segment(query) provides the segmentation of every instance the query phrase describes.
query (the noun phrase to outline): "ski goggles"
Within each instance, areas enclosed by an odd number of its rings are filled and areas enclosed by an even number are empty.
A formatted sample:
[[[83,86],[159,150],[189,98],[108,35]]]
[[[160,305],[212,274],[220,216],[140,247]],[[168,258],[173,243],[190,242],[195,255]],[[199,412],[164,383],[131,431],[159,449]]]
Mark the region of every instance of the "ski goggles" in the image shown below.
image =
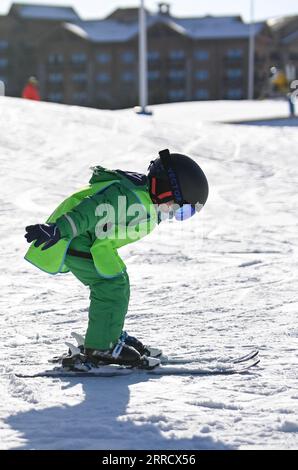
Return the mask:
[[[196,213],[196,207],[190,204],[184,204],[184,205],[180,207],[175,211],[174,216],[177,221],[184,221],[189,219],[195,215]]]
[[[174,216],[177,221],[184,221],[189,219],[195,215],[195,214],[200,212],[204,206],[203,205],[203,204],[198,203],[195,205],[185,203],[177,209],[173,211],[173,218]]]
[[[160,221],[171,220],[184,221],[189,219],[194,216],[196,212],[196,208],[193,206],[189,204],[185,204],[182,206],[177,208],[177,205],[173,205],[175,206],[169,208],[168,206],[166,210],[162,209],[163,204],[162,204],[158,206],[158,213],[159,219]]]

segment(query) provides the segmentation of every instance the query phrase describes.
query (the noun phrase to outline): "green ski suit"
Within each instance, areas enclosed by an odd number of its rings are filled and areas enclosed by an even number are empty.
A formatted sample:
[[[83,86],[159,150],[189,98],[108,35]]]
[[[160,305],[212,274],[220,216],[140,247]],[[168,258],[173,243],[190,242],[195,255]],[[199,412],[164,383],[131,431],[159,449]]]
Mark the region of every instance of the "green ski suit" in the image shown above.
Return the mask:
[[[82,283],[90,288],[90,297],[89,320],[85,343],[85,347],[104,350],[110,348],[117,343],[122,331],[129,303],[130,291],[129,279],[124,263],[117,253],[118,248],[141,238],[151,232],[158,222],[157,214],[148,190],[148,181],[146,176],[118,171],[110,171],[98,166],[94,170],[93,175],[87,187],[82,189],[65,200],[60,205],[48,219],[47,223],[56,223],[59,228],[62,238],[57,244],[47,250],[41,251],[42,247],[36,248],[33,243],[26,254],[25,259],[41,269],[52,274],[63,273],[71,271]],[[109,206],[114,210],[114,218],[106,217]],[[88,255],[89,258],[78,256],[78,254]],[[122,201],[119,205],[119,196]]]

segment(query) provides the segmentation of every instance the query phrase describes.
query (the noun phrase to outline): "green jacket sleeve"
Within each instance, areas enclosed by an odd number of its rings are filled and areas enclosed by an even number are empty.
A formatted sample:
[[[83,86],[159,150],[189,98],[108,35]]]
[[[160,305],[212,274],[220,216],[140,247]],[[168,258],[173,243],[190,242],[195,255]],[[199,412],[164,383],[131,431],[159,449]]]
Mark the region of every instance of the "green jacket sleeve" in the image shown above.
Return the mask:
[[[95,212],[98,205],[104,200],[103,196],[99,195],[97,196],[87,197],[71,211],[66,213],[57,220],[56,223],[61,233],[62,238],[72,239],[82,234],[91,229],[95,226],[96,222],[96,217]]]

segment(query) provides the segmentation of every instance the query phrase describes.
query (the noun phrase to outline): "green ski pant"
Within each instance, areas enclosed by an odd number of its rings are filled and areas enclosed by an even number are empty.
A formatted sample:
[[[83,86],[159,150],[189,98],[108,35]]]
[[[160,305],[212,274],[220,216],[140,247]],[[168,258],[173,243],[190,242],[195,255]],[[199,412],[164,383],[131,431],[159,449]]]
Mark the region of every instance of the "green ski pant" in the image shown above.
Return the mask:
[[[128,274],[126,273],[115,278],[107,279],[99,276],[92,260],[67,255],[65,263],[77,279],[90,288],[90,296],[89,319],[88,327],[85,339],[85,347],[88,348],[105,350],[111,348],[118,340],[122,332],[125,318],[128,308],[130,293],[130,287]]]

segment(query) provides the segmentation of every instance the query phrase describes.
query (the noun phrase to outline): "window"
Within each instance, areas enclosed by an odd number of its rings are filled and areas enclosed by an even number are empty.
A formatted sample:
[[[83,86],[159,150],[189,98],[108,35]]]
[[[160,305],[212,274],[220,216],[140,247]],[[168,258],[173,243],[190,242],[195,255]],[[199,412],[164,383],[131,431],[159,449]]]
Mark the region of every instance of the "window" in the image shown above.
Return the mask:
[[[210,55],[208,50],[199,50],[201,49],[194,51],[194,56],[197,61],[205,61],[209,60]]]
[[[78,74],[73,74],[72,79],[73,82],[78,83],[82,83],[87,81],[87,74],[85,73],[76,73]]]
[[[111,60],[111,54],[107,52],[100,52],[96,54],[96,59],[98,63],[102,64],[106,64],[110,62]]]
[[[148,71],[148,79],[151,80],[156,80],[160,78],[160,71],[156,70],[154,71]]]
[[[72,64],[85,64],[87,61],[87,55],[83,52],[79,52],[77,53],[73,53],[71,56],[71,60]]]
[[[8,63],[8,59],[6,58],[0,58],[0,68],[3,68],[7,67]]]
[[[105,72],[100,72],[102,73],[98,73],[96,78],[97,82],[104,83],[108,83],[110,80],[110,74],[109,74]]]
[[[134,73],[129,71],[126,71],[122,73],[122,80],[125,82],[130,82],[134,80],[135,79],[135,75]]]
[[[51,93],[48,95],[48,99],[53,102],[62,102],[63,100],[63,93],[57,92],[55,93]]]
[[[61,73],[52,73],[48,75],[48,81],[52,83],[61,83],[63,80],[63,74]]]
[[[226,95],[228,99],[242,99],[243,95],[243,90],[240,88],[236,88],[234,89],[230,89],[227,91],[227,95]]]
[[[201,89],[197,89],[195,93],[195,95],[196,99],[201,100],[205,100],[209,99],[209,91],[207,89],[203,89],[203,88]]]
[[[183,80],[185,77],[185,70],[173,69],[171,70],[170,70],[168,75],[169,79],[174,80]]]
[[[8,41],[6,40],[0,39],[0,50],[6,50],[8,47]]]
[[[277,61],[281,59],[281,54],[279,52],[275,51],[274,51],[270,53],[270,56],[271,60],[277,60]]]
[[[243,49],[232,48],[228,50],[226,54],[226,57],[230,59],[241,59],[243,56]]]
[[[101,102],[102,103],[111,103],[113,101],[111,96],[110,93],[106,92],[99,91],[97,94],[97,100]]]
[[[243,73],[242,69],[228,69],[226,72],[226,76],[230,79],[237,79],[242,78],[243,74]]]
[[[159,51],[149,51],[147,57],[149,62],[150,61],[156,61],[160,59],[160,55]]]
[[[172,50],[171,52],[170,50],[169,56],[171,60],[181,60],[185,59],[185,52],[182,50]]]
[[[195,72],[195,78],[200,81],[204,81],[208,79],[209,77],[209,71],[207,70],[199,70]]]
[[[179,100],[183,100],[185,97],[185,90],[183,89],[177,89],[175,90],[169,90],[168,93],[168,97],[169,99],[174,101]]]
[[[87,92],[77,92],[73,94],[73,99],[75,103],[79,103],[86,102],[88,98],[88,96]]]
[[[122,62],[127,64],[132,63],[135,61],[135,56],[134,52],[130,51],[124,51],[121,56]]]
[[[64,58],[63,54],[59,53],[50,53],[48,57],[48,64],[52,65],[56,65],[63,64],[64,60]]]

